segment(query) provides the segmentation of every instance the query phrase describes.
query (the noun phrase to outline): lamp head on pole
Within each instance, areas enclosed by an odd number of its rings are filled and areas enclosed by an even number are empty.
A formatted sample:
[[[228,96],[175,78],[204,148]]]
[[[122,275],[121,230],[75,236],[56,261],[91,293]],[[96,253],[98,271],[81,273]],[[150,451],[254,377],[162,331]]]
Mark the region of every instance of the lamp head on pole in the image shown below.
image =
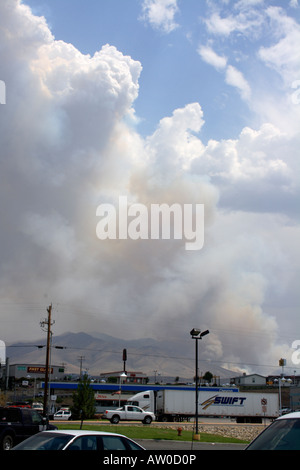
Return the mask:
[[[192,338],[197,339],[202,339],[202,337],[208,334],[209,334],[209,330],[204,330],[206,331],[201,332],[201,330],[194,328],[190,331],[190,333],[192,337]]]
[[[209,330],[206,330],[200,334],[200,339],[204,336],[208,334],[209,334]]]
[[[201,331],[201,330],[193,328],[190,332],[191,336],[194,337],[199,336],[199,335]]]

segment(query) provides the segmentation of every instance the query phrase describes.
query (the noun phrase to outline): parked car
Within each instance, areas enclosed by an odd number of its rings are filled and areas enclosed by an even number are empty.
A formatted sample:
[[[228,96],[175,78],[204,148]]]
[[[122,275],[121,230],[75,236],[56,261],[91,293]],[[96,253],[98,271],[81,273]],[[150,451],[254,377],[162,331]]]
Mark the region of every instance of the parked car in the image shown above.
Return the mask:
[[[0,407],[0,450],[10,450],[13,446],[26,439],[30,436],[46,429],[50,429],[57,430],[56,426],[49,424],[46,418],[42,417],[40,413],[33,409],[12,407]]]
[[[247,446],[245,450],[300,450],[300,412],[293,412],[279,417],[274,421]]]
[[[292,412],[293,411],[289,408],[281,408],[279,411],[279,415],[284,415]]]
[[[54,414],[53,419],[56,420],[70,420],[72,416],[71,412],[68,410],[61,409]]]
[[[109,450],[123,450],[127,451],[140,450],[145,450],[144,448],[132,440],[120,434],[97,431],[69,430],[58,430],[54,431],[43,431],[27,439],[12,449],[13,450],[86,450],[94,450],[98,451]]]
[[[39,412],[43,412],[43,404],[39,402],[33,402],[31,408],[34,409]]]

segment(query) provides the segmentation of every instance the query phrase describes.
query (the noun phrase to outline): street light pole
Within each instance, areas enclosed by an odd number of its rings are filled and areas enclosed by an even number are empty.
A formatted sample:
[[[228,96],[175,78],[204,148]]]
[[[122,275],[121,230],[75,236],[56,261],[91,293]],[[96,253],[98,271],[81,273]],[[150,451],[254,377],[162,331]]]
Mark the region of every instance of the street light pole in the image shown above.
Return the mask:
[[[128,377],[127,376],[127,375],[125,371],[124,372],[120,374],[119,387],[119,409],[121,405],[121,393],[122,387],[121,389],[122,385],[122,378]]]
[[[200,438],[198,427],[198,380],[199,382],[198,373],[198,340],[209,333],[209,330],[205,330],[205,331],[201,333],[201,330],[193,328],[190,332],[192,339],[195,339],[195,380],[196,384],[195,389],[195,433],[193,437],[195,440],[199,440]]]
[[[195,438],[197,439],[196,435],[197,436],[199,436],[198,425],[198,384],[199,380],[198,375],[198,339],[200,338],[194,338],[196,339],[195,344],[195,379],[196,383],[195,402]]]

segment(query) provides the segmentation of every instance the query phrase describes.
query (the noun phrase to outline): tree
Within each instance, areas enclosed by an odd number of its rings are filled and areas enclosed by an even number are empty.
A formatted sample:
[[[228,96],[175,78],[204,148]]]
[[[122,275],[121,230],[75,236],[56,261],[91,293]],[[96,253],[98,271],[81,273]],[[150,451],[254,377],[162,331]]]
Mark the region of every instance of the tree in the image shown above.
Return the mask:
[[[5,406],[6,402],[6,396],[4,392],[0,392],[0,406]]]
[[[80,379],[77,391],[73,393],[73,405],[71,409],[72,415],[81,419],[80,429],[82,429],[84,419],[93,418],[95,411],[95,403],[94,394],[93,390],[90,385],[90,380],[86,374]]]
[[[205,380],[209,383],[210,383],[213,377],[213,374],[210,372],[208,371],[204,374],[203,379]]]

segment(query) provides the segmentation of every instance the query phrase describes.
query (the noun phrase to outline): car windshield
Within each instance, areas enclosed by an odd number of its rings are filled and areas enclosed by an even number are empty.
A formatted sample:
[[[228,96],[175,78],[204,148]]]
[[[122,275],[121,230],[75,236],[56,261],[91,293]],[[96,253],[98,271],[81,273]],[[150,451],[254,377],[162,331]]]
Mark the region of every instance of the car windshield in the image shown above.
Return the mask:
[[[275,422],[271,425],[248,446],[246,450],[300,450],[300,419],[289,418],[291,419],[281,419]]]
[[[72,435],[64,434],[49,433],[49,432],[45,433],[41,432],[27,439],[16,446],[12,450],[62,450],[64,447],[73,437]]]

